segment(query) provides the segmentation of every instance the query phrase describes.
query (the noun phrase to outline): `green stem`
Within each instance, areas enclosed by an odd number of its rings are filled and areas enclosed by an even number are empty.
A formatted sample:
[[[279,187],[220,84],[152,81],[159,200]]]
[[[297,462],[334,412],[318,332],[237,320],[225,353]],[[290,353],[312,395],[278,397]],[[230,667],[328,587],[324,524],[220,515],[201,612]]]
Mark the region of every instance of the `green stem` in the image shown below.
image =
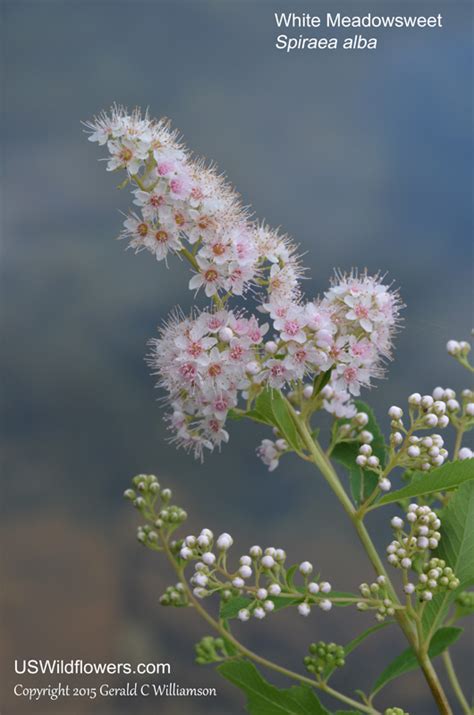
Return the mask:
[[[220,622],[213,618],[195,597],[186,580],[183,573],[183,569],[179,567],[162,532],[161,533],[162,541],[164,546],[164,550],[186,592],[189,601],[206,622],[223,637],[227,640],[243,655],[265,667],[270,669],[298,682],[306,684],[313,688],[318,688],[337,699],[369,715],[381,715],[381,713],[372,707],[366,706],[355,700],[331,688],[324,683],[319,683],[308,677],[299,674],[264,658],[249,649],[239,642]]]
[[[473,711],[470,706],[463,692],[455,671],[454,666],[449,652],[447,649],[442,655],[444,664],[450,683],[458,701],[465,715],[472,715]]]
[[[388,591],[393,601],[398,605],[401,604],[384,566],[360,516],[349,498],[332,464],[318,443],[314,441],[308,428],[304,422],[295,411],[289,402],[287,402],[291,414],[306,447],[310,454],[315,465],[321,472],[340,502],[351,521],[377,574],[385,577]],[[418,643],[417,633],[405,610],[397,610],[395,616],[399,624],[416,655],[421,668],[440,711],[441,715],[452,715],[452,711],[444,691],[427,653],[427,644]]]
[[[456,431],[456,436],[454,448],[453,453],[453,460],[457,460],[459,455],[459,451],[461,447],[462,443],[463,436],[465,431],[465,426],[462,420]]]

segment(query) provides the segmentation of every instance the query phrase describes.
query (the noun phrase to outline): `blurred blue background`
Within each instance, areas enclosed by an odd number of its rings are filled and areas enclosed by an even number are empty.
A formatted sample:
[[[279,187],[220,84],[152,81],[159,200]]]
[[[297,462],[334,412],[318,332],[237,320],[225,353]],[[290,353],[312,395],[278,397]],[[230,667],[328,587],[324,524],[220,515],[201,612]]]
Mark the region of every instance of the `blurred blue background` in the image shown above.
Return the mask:
[[[367,396],[386,428],[386,408],[415,390],[425,392],[439,384],[461,390],[465,377],[444,352],[446,340],[467,338],[472,323],[472,65],[471,2],[345,3],[200,0],[3,1],[4,159],[2,277],[3,472],[1,510],[3,591],[1,605],[4,635],[0,649],[4,712],[114,715],[162,712],[167,715],[242,712],[243,697],[211,671],[193,665],[192,644],[208,630],[192,613],[160,609],[157,598],[174,578],[164,562],[134,543],[136,517],[120,497],[135,472],[154,472],[174,490],[177,502],[190,512],[190,527],[231,531],[239,555],[253,543],[286,547],[292,560],[309,558],[339,590],[353,590],[372,573],[338,505],[319,476],[290,457],[271,475],[255,457],[254,448],[265,431],[235,423],[229,446],[200,465],[170,446],[144,359],[146,341],[174,305],[191,306],[185,268],[174,261],[168,271],[145,253],[135,257],[115,241],[130,194],[116,191],[117,177],[107,174],[96,147],[87,142],[80,123],[114,102],[149,107],[152,116],[169,116],[193,150],[217,162],[259,217],[291,234],[304,250],[312,281],[305,284],[309,296],[324,291],[334,267],[387,271],[407,305],[389,378]],[[12,657],[171,661],[174,679],[182,685],[216,685],[217,700],[100,700],[28,705],[11,697]],[[292,10],[317,14],[337,10],[347,14],[382,13],[444,14],[443,30],[370,32],[380,39],[377,51],[314,51],[286,53],[276,50],[273,11]],[[245,642],[298,669],[308,642],[324,638],[344,643],[373,622],[371,617],[336,608],[305,620],[292,612],[236,629]],[[365,658],[353,658],[336,680],[348,692],[358,686],[367,689],[386,663],[406,646],[395,630],[388,629],[366,645]],[[423,680],[415,673],[381,692],[379,706],[402,705],[414,715],[435,714]],[[381,546],[389,539],[385,513],[370,523]],[[461,647],[453,657],[468,674]]]

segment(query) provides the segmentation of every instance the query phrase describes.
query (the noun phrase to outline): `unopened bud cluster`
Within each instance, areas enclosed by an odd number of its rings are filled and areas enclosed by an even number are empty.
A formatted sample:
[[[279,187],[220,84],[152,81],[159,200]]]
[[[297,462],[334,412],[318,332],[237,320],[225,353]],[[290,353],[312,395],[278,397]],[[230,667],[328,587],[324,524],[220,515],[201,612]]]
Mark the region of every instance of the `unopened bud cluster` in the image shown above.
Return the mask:
[[[183,607],[189,605],[189,602],[185,591],[184,586],[180,581],[174,586],[168,586],[165,592],[160,598],[160,604],[164,606],[168,606]]]
[[[440,591],[455,590],[460,584],[460,580],[456,577],[452,568],[446,565],[444,560],[437,558],[431,558],[423,567],[423,572],[419,575],[419,579],[416,591],[420,599],[426,601],[432,600],[433,596]]]
[[[456,598],[456,604],[462,608],[467,609],[474,609],[474,591],[462,591]]]
[[[408,508],[406,519],[409,529],[405,531],[405,521],[399,517],[393,517],[391,521],[396,537],[387,548],[387,557],[390,564],[407,572],[412,569],[415,561],[426,560],[421,566],[421,572],[418,577],[418,585],[412,584],[406,577],[404,588],[406,595],[416,594],[422,601],[430,601],[436,592],[455,589],[460,584],[451,568],[446,566],[445,562],[436,558],[425,559],[429,552],[437,548],[441,537],[439,530],[441,523],[437,515],[429,506],[412,503]]]
[[[447,343],[446,348],[448,353],[452,356],[456,358],[459,362],[465,366],[469,365],[468,364],[468,356],[471,350],[471,346],[469,342],[465,341],[459,341],[450,339]]]
[[[217,662],[221,662],[227,659],[230,655],[226,647],[226,641],[222,638],[215,638],[211,636],[205,636],[195,645],[196,659],[196,663],[203,665]]]
[[[359,590],[364,600],[357,603],[357,607],[359,611],[376,610],[375,618],[381,623],[385,618],[394,616],[395,612],[393,602],[388,593],[385,576],[381,575],[377,577],[376,581],[370,584],[363,583],[359,586]]]
[[[345,666],[345,652],[344,647],[333,642],[327,643],[322,641],[310,644],[309,649],[310,655],[304,658],[304,664],[307,671],[314,674],[322,679],[327,671],[331,671],[335,668],[339,668]]]

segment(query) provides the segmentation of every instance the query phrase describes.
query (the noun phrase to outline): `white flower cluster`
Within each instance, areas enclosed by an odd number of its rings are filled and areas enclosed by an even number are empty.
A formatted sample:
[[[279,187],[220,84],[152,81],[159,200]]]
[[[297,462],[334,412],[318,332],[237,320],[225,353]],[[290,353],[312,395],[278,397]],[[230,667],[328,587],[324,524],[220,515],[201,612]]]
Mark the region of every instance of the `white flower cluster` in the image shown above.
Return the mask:
[[[466,359],[468,355],[471,350],[471,346],[469,342],[465,341],[449,340],[446,345],[447,352],[454,357],[461,359]]]
[[[227,553],[233,543],[232,537],[227,533],[223,533],[215,541],[212,530],[203,529],[198,536],[190,535],[183,540],[179,550],[179,557],[186,561],[195,561],[193,574],[190,580],[194,595],[200,599],[219,592],[224,601],[236,595],[245,595],[249,600],[248,606],[239,610],[238,617],[241,621],[247,621],[252,616],[258,619],[262,619],[275,608],[274,598],[279,596],[299,601],[297,607],[300,614],[304,616],[309,615],[312,606],[317,605],[324,611],[330,610],[333,604],[328,596],[332,589],[328,582],[310,578],[314,568],[310,562],[304,560],[297,569],[304,578],[304,588],[302,592],[289,588],[284,565],[286,560],[286,552],[280,548],[270,547],[263,549],[257,545],[252,546],[247,554],[242,555],[239,559],[239,567],[234,571],[230,571],[227,564]]]
[[[325,393],[325,408],[337,415],[353,416],[351,398],[382,373],[381,362],[390,355],[392,336],[399,320],[400,302],[397,292],[384,285],[380,276],[338,274],[321,300],[303,301],[299,282],[303,274],[294,246],[288,238],[251,220],[234,192],[217,172],[192,158],[165,121],[155,122],[137,110],[130,114],[120,107],[113,107],[109,114],[103,114],[87,124],[90,140],[106,146],[109,152],[108,169],[127,171],[126,183],[133,185],[134,202],[140,212],[128,215],[122,236],[130,238],[130,245],[137,250],[146,249],[162,260],[172,252],[189,261],[194,273],[188,286],[194,291],[202,287],[206,295],[214,300],[214,310],[189,317],[174,316],[154,342],[150,361],[171,401],[173,413],[170,420],[178,442],[201,456],[204,447],[211,449],[229,439],[223,424],[228,411],[253,385],[287,389],[332,369],[330,388]],[[243,296],[249,288],[258,294],[259,309],[272,320],[272,338],[262,343],[268,326],[259,327],[257,320],[224,307],[230,296]],[[273,465],[274,459],[267,458],[268,444],[263,456]]]
[[[415,559],[424,558],[433,550],[437,548],[441,537],[440,530],[441,522],[437,515],[429,506],[412,503],[408,508],[406,516],[409,531],[405,531],[405,521],[399,517],[393,517],[390,524],[394,530],[396,538],[387,546],[387,558],[390,564],[407,572],[412,569]],[[459,582],[451,569],[438,559],[431,558],[424,563],[416,585],[408,580],[408,575],[404,580],[404,590],[407,595],[416,593],[421,600],[428,601],[432,599],[434,594],[439,590],[457,588]]]

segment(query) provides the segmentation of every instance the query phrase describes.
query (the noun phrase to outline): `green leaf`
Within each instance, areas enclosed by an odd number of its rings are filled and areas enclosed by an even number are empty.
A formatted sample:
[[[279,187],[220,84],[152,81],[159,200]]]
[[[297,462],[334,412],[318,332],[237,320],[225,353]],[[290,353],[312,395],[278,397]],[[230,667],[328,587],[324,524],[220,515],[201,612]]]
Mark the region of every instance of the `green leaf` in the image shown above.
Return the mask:
[[[247,711],[252,715],[331,715],[322,705],[312,689],[306,686],[293,686],[287,689],[280,689],[272,685],[264,679],[254,665],[246,660],[234,660],[222,664],[217,669],[222,676],[241,689],[247,696]]]
[[[408,648],[391,662],[384,670],[375,683],[370,694],[374,695],[382,689],[387,684],[404,673],[414,670],[418,667],[418,662],[415,654],[412,648]],[[438,630],[433,637],[430,644],[428,652],[430,659],[438,656],[457,640],[462,632],[462,629],[453,627],[445,627]]]
[[[374,490],[377,485],[378,479],[376,474],[372,472],[362,470],[356,463],[360,443],[356,441],[352,442],[344,442],[336,445],[332,452],[332,457],[348,469],[352,496],[357,506],[364,502],[367,498]],[[374,455],[378,457],[383,468],[386,462],[386,449],[383,434],[377,422],[374,414],[371,408],[364,402],[357,400],[355,404],[358,411],[368,413],[369,421],[365,429],[369,430],[374,435],[374,439],[371,445]],[[337,421],[339,426],[348,422],[345,418]]]
[[[471,480],[462,485],[452,497],[443,511],[441,529],[441,540],[435,555],[445,560],[454,571],[460,582],[459,588],[455,591],[439,594],[426,604],[423,616],[423,627],[425,633],[432,632],[443,622],[451,602],[460,592],[474,583],[474,530],[472,526],[474,522],[474,481]]]
[[[276,421],[278,427],[286,440],[293,448],[297,450],[301,449],[301,442],[296,427],[285,399],[279,391],[274,390],[272,397],[272,408]]]
[[[397,491],[392,492],[384,496],[373,508],[400,501],[404,499],[420,496],[442,491],[449,491],[455,489],[467,481],[474,480],[474,458],[469,460],[450,462],[445,464],[440,467],[429,472],[428,474],[419,472],[415,473],[409,485]]]

